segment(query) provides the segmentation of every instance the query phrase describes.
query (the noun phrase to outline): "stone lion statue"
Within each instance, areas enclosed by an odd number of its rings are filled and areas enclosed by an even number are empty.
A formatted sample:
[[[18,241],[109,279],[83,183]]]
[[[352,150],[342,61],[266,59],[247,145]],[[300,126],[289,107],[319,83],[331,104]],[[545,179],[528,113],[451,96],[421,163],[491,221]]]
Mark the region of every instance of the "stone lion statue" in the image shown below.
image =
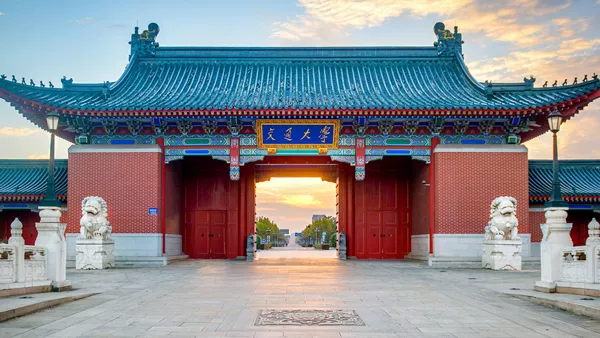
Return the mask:
[[[79,239],[102,239],[107,240],[111,239],[112,228],[107,219],[107,204],[103,198],[95,196],[88,196],[82,200],[82,216],[80,222],[81,227]]]
[[[485,240],[519,240],[518,234],[518,221],[516,217],[516,206],[517,202],[515,198],[506,196],[495,198],[491,203],[490,220],[485,228]]]

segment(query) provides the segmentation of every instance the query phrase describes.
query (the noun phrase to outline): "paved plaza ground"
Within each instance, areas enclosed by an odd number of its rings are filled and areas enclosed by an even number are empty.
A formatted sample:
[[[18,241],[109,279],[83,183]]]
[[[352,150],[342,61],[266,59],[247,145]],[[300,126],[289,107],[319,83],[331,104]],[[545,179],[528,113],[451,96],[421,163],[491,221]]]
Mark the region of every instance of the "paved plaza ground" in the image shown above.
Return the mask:
[[[504,272],[475,269],[432,269],[419,262],[403,261],[344,261],[301,258],[297,259],[265,259],[252,263],[228,260],[191,260],[176,262],[166,267],[124,268],[100,271],[68,270],[68,277],[79,290],[95,290],[102,293],[85,299],[0,323],[0,337],[153,337],[157,336],[180,337],[216,337],[231,336],[254,337],[490,337],[600,337],[600,322],[565,312],[544,307],[498,292],[515,288],[531,288],[540,271]],[[352,326],[255,325],[269,323],[273,318],[262,317],[266,310],[291,310],[345,310],[346,315],[356,314],[361,318],[348,322]],[[330,324],[340,318],[333,315],[328,317]],[[302,312],[296,312],[297,319],[302,319]],[[323,320],[312,324],[326,324]]]
[[[291,241],[287,247],[275,247],[268,250],[259,250],[256,256],[260,259],[291,259],[298,258],[321,259],[336,259],[336,251],[334,247],[329,250],[317,250],[311,247],[303,247]]]

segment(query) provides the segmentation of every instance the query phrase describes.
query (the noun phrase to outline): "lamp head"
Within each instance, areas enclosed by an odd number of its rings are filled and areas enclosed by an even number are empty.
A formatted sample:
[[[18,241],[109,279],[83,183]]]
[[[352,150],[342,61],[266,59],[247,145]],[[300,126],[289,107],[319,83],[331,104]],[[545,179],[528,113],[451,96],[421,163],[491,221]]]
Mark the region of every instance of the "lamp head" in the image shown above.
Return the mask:
[[[60,117],[59,116],[56,112],[49,112],[46,117],[47,125],[48,129],[52,132],[56,131],[58,127]]]
[[[556,110],[555,110],[549,114],[547,118],[550,130],[554,133],[558,132],[560,130],[560,126],[563,118],[561,114]]]

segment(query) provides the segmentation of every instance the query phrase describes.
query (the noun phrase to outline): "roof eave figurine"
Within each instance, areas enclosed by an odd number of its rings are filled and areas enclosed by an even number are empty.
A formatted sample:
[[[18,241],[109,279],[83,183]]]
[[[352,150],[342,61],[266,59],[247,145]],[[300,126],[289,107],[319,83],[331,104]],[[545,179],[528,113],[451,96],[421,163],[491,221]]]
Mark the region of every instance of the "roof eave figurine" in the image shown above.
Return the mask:
[[[143,56],[153,56],[155,49],[160,45],[156,42],[156,38],[160,31],[158,24],[154,23],[150,23],[147,30],[145,30],[139,35],[139,28],[135,26],[134,34],[132,34],[130,43],[131,47],[131,53],[129,58],[131,61],[132,55]]]

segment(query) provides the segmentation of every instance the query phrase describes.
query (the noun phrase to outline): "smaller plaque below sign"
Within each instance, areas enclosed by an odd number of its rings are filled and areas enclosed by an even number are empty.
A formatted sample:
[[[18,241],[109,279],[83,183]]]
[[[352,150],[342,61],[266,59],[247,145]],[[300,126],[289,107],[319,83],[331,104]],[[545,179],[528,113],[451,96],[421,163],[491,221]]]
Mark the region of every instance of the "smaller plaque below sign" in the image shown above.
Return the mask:
[[[158,215],[158,208],[148,208],[148,215],[154,216]]]

